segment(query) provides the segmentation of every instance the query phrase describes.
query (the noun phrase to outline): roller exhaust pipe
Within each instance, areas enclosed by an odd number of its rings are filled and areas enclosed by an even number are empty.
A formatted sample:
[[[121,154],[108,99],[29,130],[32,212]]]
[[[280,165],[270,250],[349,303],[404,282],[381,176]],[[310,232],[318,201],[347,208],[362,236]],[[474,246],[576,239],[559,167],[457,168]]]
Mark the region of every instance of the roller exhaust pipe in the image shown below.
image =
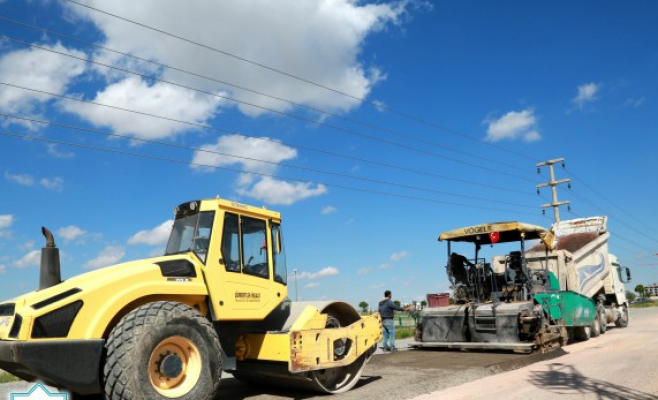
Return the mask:
[[[39,290],[45,289],[61,283],[60,259],[59,250],[55,244],[53,234],[46,228],[42,226],[42,232],[46,240],[46,247],[41,249],[41,261],[39,287]]]

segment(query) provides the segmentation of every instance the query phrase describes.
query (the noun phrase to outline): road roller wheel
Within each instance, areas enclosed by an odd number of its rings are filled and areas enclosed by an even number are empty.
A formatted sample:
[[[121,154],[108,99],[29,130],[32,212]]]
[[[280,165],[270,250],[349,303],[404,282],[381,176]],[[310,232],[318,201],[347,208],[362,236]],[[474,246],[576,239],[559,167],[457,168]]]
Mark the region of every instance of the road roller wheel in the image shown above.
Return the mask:
[[[361,356],[352,364],[341,367],[312,371],[310,374],[311,380],[316,390],[320,392],[336,394],[345,392],[351,389],[358,381],[360,377],[367,358],[367,353]],[[341,316],[328,314],[327,320],[325,328],[341,328],[341,317],[344,321],[346,316]],[[345,342],[341,348],[341,345],[334,343],[335,352],[345,348]]]
[[[212,324],[196,310],[184,304],[164,301],[146,304],[127,314],[112,331],[106,343],[107,359],[104,369],[104,382],[106,398],[114,400],[131,400],[135,399],[156,400],[174,399],[189,400],[210,400],[216,397],[221,375],[221,352],[218,338]]]

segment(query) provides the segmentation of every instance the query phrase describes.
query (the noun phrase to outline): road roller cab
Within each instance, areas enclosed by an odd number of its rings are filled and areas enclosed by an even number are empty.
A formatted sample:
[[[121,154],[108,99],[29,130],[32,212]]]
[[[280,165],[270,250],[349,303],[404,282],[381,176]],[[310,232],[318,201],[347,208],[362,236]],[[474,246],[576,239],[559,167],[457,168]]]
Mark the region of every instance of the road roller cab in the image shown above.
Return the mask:
[[[164,256],[107,267],[61,281],[58,250],[49,231],[44,228],[47,243],[43,250],[39,290],[0,304],[0,368],[26,380],[39,380],[81,395],[100,393],[111,399],[211,399],[216,395],[222,370],[246,382],[280,384],[330,393],[348,391],[357,381],[380,336],[379,316],[361,317],[353,307],[343,302],[296,303],[288,301],[286,263],[280,213],[216,198],[185,203],[175,208],[175,219]]]

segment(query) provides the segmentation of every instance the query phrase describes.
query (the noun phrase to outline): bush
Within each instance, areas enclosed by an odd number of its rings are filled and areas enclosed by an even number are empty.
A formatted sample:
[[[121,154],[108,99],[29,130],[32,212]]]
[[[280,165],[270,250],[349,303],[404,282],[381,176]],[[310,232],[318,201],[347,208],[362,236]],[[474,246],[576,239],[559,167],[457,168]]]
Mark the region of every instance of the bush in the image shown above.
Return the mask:
[[[11,374],[4,372],[0,372],[0,384],[2,384],[12,382],[20,381],[21,379]]]

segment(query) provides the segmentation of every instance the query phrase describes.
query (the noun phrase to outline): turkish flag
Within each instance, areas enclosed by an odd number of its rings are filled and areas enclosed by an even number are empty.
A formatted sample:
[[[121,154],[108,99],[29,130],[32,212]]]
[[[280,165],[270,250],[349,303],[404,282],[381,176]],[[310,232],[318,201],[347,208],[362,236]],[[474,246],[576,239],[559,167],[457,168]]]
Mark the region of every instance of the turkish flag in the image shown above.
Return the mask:
[[[497,243],[500,239],[500,233],[498,232],[492,232],[488,234],[490,235],[489,236],[492,244],[493,244]]]

